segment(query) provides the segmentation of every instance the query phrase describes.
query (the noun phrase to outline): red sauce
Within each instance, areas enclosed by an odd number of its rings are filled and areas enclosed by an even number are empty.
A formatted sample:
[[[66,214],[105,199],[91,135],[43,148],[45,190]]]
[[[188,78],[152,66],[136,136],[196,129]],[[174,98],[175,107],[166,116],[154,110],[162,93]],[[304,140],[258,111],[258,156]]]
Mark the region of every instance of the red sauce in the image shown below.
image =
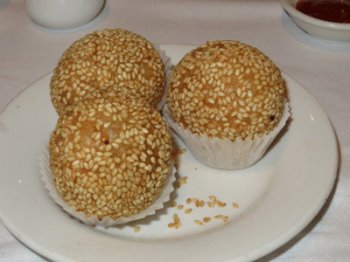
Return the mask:
[[[350,0],[299,0],[296,5],[296,9],[307,15],[311,16],[315,18],[327,21],[339,23],[350,23]]]

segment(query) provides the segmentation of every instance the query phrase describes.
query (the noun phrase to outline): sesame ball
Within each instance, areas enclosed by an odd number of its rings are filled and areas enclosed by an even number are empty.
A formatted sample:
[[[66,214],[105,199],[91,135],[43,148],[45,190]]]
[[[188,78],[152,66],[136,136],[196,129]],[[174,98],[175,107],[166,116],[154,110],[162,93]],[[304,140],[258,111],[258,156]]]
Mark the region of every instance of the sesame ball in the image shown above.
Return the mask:
[[[242,139],[254,137],[269,133],[278,123],[281,117],[286,99],[286,87],[280,71],[276,65],[265,55],[257,49],[241,42],[229,41],[212,41],[191,51],[175,66],[170,81],[167,101],[169,109],[173,118],[179,125],[195,134],[235,141],[238,136]]]
[[[51,98],[56,111],[61,114],[65,107],[77,101],[88,93],[97,89],[117,88],[119,91],[128,96],[140,97],[146,102],[156,107],[162,96],[165,79],[164,65],[158,52],[148,40],[137,34],[121,29],[107,29],[89,34],[73,43],[63,54],[58,63],[54,71],[50,84]]]
[[[100,219],[107,217],[114,219],[125,217],[140,213],[148,207],[158,198],[164,187],[173,164],[173,141],[168,129],[160,114],[152,107],[136,99],[129,99],[121,96],[112,98],[104,97],[83,99],[68,111],[61,115],[51,136],[49,145],[50,157],[50,166],[55,186],[65,202],[77,211],[81,211],[88,216],[96,216]]]

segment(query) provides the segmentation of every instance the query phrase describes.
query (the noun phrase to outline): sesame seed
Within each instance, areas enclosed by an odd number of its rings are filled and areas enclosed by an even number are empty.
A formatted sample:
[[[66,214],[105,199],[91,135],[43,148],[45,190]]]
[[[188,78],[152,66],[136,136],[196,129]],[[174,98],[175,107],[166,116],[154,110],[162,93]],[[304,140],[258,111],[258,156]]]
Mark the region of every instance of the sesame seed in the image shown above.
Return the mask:
[[[182,177],[177,180],[175,184],[175,187],[178,188],[179,188],[183,185],[187,184],[187,181],[188,177],[186,176],[184,177]]]
[[[182,210],[184,207],[184,205],[178,205],[177,208],[178,210]]]
[[[191,214],[192,213],[192,209],[190,208],[186,209],[185,209],[184,213],[187,214]]]
[[[169,223],[168,226],[169,228],[173,228],[178,229],[180,226],[181,228],[181,222],[179,217],[175,212],[173,215],[173,222]]]
[[[193,221],[195,222],[194,223],[201,226],[203,225],[203,222],[197,219]]]
[[[136,231],[136,233],[140,231],[141,227],[139,226],[135,226],[133,227],[134,231],[135,233]]]
[[[209,217],[204,217],[203,220],[204,223],[209,223],[211,220],[211,218]]]
[[[239,208],[239,207],[238,203],[234,202],[232,202],[232,207],[235,208]]]

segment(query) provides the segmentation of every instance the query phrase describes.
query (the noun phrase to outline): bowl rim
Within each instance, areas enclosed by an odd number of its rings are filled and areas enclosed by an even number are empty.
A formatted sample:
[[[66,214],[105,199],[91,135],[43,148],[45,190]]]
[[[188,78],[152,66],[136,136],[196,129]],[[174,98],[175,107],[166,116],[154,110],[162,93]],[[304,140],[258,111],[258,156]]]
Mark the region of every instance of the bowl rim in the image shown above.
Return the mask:
[[[350,32],[350,24],[337,23],[333,22],[326,21],[312,17],[301,12],[295,8],[294,2],[296,2],[299,0],[280,0],[280,2],[284,10],[291,15],[310,24],[320,27],[336,30],[349,30]]]

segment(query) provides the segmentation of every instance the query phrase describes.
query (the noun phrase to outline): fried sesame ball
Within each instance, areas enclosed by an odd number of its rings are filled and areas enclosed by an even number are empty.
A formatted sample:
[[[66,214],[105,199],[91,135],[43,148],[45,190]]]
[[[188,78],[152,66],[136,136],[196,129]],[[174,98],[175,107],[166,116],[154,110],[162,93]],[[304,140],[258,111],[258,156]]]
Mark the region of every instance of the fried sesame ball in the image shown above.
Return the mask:
[[[238,137],[244,139],[248,137],[252,138],[266,134],[277,125],[281,117],[286,99],[286,87],[280,71],[276,65],[265,55],[257,49],[244,43],[236,41],[210,41],[186,54],[173,70],[169,86],[167,101],[168,107],[174,120],[182,127],[188,129],[194,134],[203,135],[234,141]]]
[[[110,88],[116,88],[121,92],[129,96],[141,97],[144,101],[153,105],[157,105],[163,94],[163,88],[165,80],[164,64],[158,52],[148,40],[137,34],[121,29],[106,29],[89,34],[73,43],[63,54],[58,63],[53,74],[50,85],[51,99],[58,114],[61,114],[66,106],[78,101],[81,97],[94,90]]]
[[[65,202],[76,210],[81,211],[88,216],[97,216],[100,220],[107,216],[115,219],[122,217],[128,217],[143,211],[155,201],[165,186],[169,174],[173,165],[173,143],[171,135],[159,112],[152,107],[136,99],[129,99],[122,96],[112,98],[104,97],[83,99],[68,111],[61,115],[51,136],[49,145],[50,157],[50,166],[55,186]]]

